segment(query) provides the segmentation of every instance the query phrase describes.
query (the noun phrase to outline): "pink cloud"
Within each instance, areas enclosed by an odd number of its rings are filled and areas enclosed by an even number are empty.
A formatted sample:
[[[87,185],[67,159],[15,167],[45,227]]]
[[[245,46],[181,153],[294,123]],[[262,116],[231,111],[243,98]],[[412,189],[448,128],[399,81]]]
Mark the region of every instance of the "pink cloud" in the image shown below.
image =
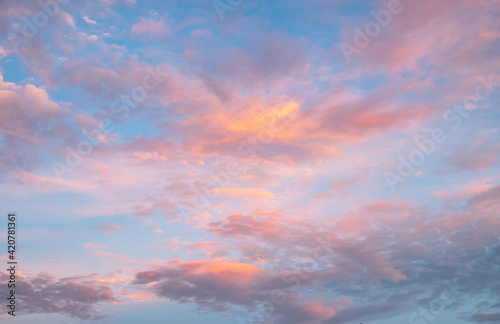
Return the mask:
[[[254,265],[221,259],[219,260],[204,260],[183,262],[179,260],[170,261],[168,266],[148,271],[143,271],[136,274],[135,283],[143,285],[150,284],[152,288],[159,296],[182,302],[189,300],[194,301],[206,308],[212,308],[222,310],[229,310],[234,304],[251,309],[254,303],[261,303],[269,299],[271,291],[289,286],[289,284],[283,283],[280,276],[274,276]],[[313,320],[325,319],[334,315],[339,305],[318,299],[310,301],[305,301],[296,295],[282,291],[282,295],[288,302],[284,304],[277,304],[273,313],[268,315],[283,321],[290,317],[299,318],[305,322]]]
[[[90,228],[93,229],[99,230],[104,233],[108,233],[116,231],[121,231],[123,228],[121,224],[115,223],[109,223],[107,222],[100,225],[91,226]]]
[[[140,22],[132,26],[131,30],[132,34],[150,34],[154,36],[159,36],[172,34],[169,28],[163,21],[150,20],[148,19],[142,19]]]

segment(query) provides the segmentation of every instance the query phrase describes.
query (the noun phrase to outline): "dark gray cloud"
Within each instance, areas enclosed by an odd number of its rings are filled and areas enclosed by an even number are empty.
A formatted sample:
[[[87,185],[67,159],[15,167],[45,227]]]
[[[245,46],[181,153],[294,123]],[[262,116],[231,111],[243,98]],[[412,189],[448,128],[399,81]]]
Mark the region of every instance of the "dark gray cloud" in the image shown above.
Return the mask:
[[[100,305],[107,303],[115,302],[116,300],[110,287],[97,281],[90,276],[78,277],[57,278],[48,274],[39,274],[33,277],[18,276],[16,280],[16,285],[15,289],[18,302],[18,312],[22,314],[59,314],[73,317],[88,321],[95,321],[107,317],[99,311]],[[8,281],[7,275],[2,273],[2,282]],[[3,290],[2,297],[7,293]]]

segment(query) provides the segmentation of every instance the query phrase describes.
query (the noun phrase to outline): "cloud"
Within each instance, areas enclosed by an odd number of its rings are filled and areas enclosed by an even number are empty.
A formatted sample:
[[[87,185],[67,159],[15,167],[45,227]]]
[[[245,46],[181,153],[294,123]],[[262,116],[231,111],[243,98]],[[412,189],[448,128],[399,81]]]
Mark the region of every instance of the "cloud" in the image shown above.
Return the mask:
[[[111,288],[107,285],[99,282],[89,276],[75,277],[64,277],[58,278],[48,274],[41,273],[35,276],[18,276],[16,279],[16,290],[17,296],[23,300],[23,314],[60,314],[78,318],[83,320],[90,321],[101,320],[108,317],[99,311],[100,305],[117,301]],[[8,281],[7,275],[1,274],[2,281]]]
[[[243,198],[249,200],[253,199],[258,200],[263,199],[261,200],[269,199],[274,197],[274,195],[266,190],[261,188],[222,188],[218,191],[223,195],[232,198]]]
[[[89,227],[92,229],[99,230],[103,233],[109,233],[117,231],[121,231],[123,228],[121,224],[115,223],[109,223],[107,222],[100,225],[96,225]]]
[[[353,299],[362,297],[372,301],[376,294],[381,302],[355,302],[338,310],[326,323],[346,323],[371,318],[384,318],[392,314],[413,308],[416,303],[426,304],[438,297],[447,286],[445,282],[457,277],[460,294],[469,296],[490,293],[493,301],[500,297],[496,291],[479,282],[479,273],[495,275],[485,268],[500,252],[496,237],[500,224],[494,214],[498,201],[499,185],[493,185],[465,196],[459,196],[453,199],[467,199],[467,204],[454,207],[447,202],[430,214],[425,208],[406,203],[379,201],[365,205],[343,216],[336,216],[332,224],[317,224],[274,214],[232,215],[222,221],[210,223],[208,227],[211,233],[222,239],[230,238],[230,242],[253,242],[254,245],[239,245],[238,249],[247,259],[257,263],[256,254],[260,245],[265,248],[260,252],[279,250],[280,270],[292,269],[298,271],[294,262],[302,261],[304,266],[301,271],[307,271],[307,280],[300,280],[300,287],[315,287],[326,284],[328,294]],[[461,264],[473,256],[475,266],[459,276]],[[445,250],[446,258],[435,256],[435,251],[440,248]],[[463,241],[467,242],[469,253],[462,255]],[[278,264],[274,258],[267,256],[272,264]],[[385,292],[383,296],[378,293],[381,286]],[[488,253],[481,252],[486,245]],[[364,292],[358,290],[362,285]]]
[[[94,24],[98,23],[96,21],[89,18],[85,16],[81,18],[84,19],[85,22],[89,24]]]
[[[221,311],[228,310],[237,305],[252,310],[255,303],[262,303],[269,300],[271,291],[277,288],[283,288],[290,285],[282,282],[280,276],[273,276],[257,266],[222,259],[218,260],[204,260],[183,262],[179,260],[170,261],[168,266],[147,271],[137,272],[134,283],[142,285],[149,284],[154,292],[160,296],[183,303],[194,302],[201,308]],[[278,323],[285,323],[291,320],[309,321],[327,318],[335,313],[334,303],[329,303],[318,299],[316,300],[306,301],[295,295],[288,294],[283,292],[283,296],[288,299],[289,303],[277,306],[275,311],[270,315],[278,319]]]
[[[95,244],[96,243],[87,242],[82,244],[84,245],[83,246],[88,249],[105,249],[109,248],[108,246]]]
[[[142,264],[146,264],[145,262],[134,260],[124,256],[111,253],[98,250],[94,250],[93,253],[94,254],[100,257],[100,260],[104,262],[108,262],[110,261],[116,263],[125,263]]]
[[[140,22],[132,26],[131,30],[132,34],[136,35],[141,34],[149,34],[155,36],[170,35],[171,32],[168,26],[162,21],[152,20],[143,18]]]
[[[492,313],[488,314],[484,313],[477,313],[475,314],[474,314],[469,317],[469,321],[475,323],[498,323],[500,320],[500,313]]]
[[[32,84],[18,85],[11,82],[5,82],[0,75],[0,104],[3,108],[0,112],[0,147],[5,154],[0,158],[0,168],[10,172],[2,172],[2,175],[14,175],[19,172],[34,170],[41,162],[43,153],[39,150],[43,146],[47,150],[54,149],[57,137],[65,135],[69,139],[74,137],[75,133],[69,126],[67,120],[72,120],[81,125],[81,120],[77,120],[79,115],[73,114],[58,103],[52,100],[47,91]]]

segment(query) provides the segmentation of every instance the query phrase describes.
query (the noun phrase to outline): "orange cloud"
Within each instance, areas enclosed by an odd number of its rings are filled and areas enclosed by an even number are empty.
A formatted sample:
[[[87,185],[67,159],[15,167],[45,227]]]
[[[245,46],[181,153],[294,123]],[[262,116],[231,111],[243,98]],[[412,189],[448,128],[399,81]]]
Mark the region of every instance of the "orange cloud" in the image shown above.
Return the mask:
[[[221,194],[227,197],[234,198],[242,198],[248,200],[264,200],[274,198],[274,194],[264,189],[260,188],[221,188],[218,189]]]

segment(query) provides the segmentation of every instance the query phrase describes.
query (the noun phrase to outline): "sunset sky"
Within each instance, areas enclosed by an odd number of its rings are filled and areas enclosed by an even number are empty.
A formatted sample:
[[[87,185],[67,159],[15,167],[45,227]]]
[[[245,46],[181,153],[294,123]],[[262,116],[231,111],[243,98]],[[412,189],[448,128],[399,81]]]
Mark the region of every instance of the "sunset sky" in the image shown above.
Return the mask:
[[[16,318],[8,315],[6,306],[8,271],[0,271],[2,304],[1,321],[25,324],[137,324],[430,324],[500,323],[500,0],[181,0],[40,0],[0,0],[0,186],[2,267],[7,263],[7,212],[17,212],[18,273]]]

